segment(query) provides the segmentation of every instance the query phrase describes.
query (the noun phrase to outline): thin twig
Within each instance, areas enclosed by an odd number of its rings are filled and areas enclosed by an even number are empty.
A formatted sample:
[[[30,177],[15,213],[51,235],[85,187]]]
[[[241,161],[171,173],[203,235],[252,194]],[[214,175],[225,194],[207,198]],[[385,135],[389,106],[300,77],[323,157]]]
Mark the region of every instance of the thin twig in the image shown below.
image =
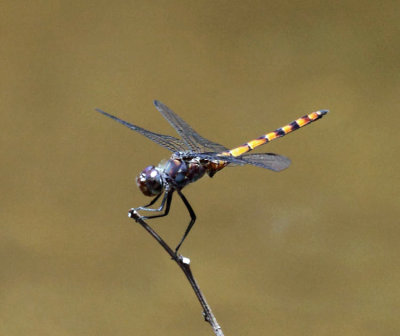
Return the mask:
[[[133,219],[137,222],[162,246],[166,252],[170,255],[171,259],[175,261],[184,273],[191,285],[203,309],[203,314],[204,318],[211,326],[216,336],[224,336],[223,332],[215,317],[213,313],[198,285],[192,273],[190,266],[190,259],[185,257],[181,255],[176,255],[175,253],[167,243],[146,223],[134,209],[130,209],[128,216]]]

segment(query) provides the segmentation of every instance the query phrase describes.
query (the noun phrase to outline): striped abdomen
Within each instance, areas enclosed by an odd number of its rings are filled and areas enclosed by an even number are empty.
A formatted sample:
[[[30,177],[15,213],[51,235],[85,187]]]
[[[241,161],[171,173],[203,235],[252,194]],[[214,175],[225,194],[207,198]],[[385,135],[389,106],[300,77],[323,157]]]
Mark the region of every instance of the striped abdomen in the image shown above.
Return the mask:
[[[256,148],[273,140],[281,137],[294,131],[315,121],[319,119],[323,116],[328,113],[328,110],[318,110],[320,111],[313,112],[298,119],[276,130],[261,136],[258,138],[250,141],[240,146],[230,150],[227,152],[219,153],[222,155],[230,155],[236,157],[240,156]]]

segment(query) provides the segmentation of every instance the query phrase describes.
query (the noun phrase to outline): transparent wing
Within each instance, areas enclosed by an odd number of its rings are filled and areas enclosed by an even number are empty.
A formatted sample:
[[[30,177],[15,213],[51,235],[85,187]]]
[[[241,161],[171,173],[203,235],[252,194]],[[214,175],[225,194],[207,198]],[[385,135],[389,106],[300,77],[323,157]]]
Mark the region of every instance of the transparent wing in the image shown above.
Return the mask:
[[[244,165],[249,163],[243,161],[240,157],[236,157],[229,155],[221,155],[217,153],[213,152],[204,152],[202,153],[188,153],[189,157],[198,158],[207,160],[212,161],[223,161],[228,162],[234,166],[239,165]]]
[[[187,146],[191,150],[195,152],[202,153],[209,151],[220,152],[229,150],[224,146],[202,137],[194,130],[182,119],[175,113],[165,105],[159,101],[155,100],[154,104],[157,109],[164,117],[174,128],[181,137],[183,141]]]
[[[120,119],[106,112],[96,108],[96,111],[110,118],[131,129],[145,136],[156,143],[164,147],[173,152],[184,151],[188,150],[186,143],[181,140],[171,136],[154,133]]]
[[[195,157],[197,157],[208,160],[217,160],[229,162],[228,167],[240,165],[244,165],[248,164],[271,170],[278,172],[286,168],[290,165],[291,161],[286,157],[273,153],[247,154],[237,157],[232,156],[228,155],[222,155],[215,153],[194,153]]]
[[[277,154],[271,153],[257,153],[253,154],[246,154],[239,157],[238,158],[245,163],[264,168],[272,170],[278,172],[287,168],[288,168],[291,162],[289,158]]]

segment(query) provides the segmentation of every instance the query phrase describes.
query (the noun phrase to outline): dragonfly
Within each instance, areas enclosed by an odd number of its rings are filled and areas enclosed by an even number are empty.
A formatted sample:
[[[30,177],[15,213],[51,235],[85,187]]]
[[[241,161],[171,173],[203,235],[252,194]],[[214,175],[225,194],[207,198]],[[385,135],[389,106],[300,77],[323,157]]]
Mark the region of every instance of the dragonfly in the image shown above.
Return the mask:
[[[160,101],[155,100],[154,104],[156,108],[177,132],[180,138],[156,133],[150,131],[125,121],[100,109],[96,109],[96,111],[139,133],[172,152],[171,158],[164,160],[156,166],[152,165],[146,167],[136,178],[136,183],[141,192],[146,196],[154,197],[151,202],[143,206],[130,209],[136,211],[146,211],[149,215],[140,217],[144,219],[149,219],[167,216],[169,214],[173,193],[177,193],[188,210],[190,217],[190,221],[179,243],[175,249],[176,254],[191,230],[196,220],[196,215],[192,207],[181,191],[184,187],[198,180],[206,174],[211,178],[219,171],[228,166],[236,166],[251,165],[278,172],[287,168],[291,162],[287,157],[272,153],[247,153],[254,149],[286,135],[319,119],[328,113],[328,110],[318,110],[297,119],[286,125],[232,149],[205,138],[200,135],[178,115]],[[160,206],[155,208],[151,208],[163,194]]]

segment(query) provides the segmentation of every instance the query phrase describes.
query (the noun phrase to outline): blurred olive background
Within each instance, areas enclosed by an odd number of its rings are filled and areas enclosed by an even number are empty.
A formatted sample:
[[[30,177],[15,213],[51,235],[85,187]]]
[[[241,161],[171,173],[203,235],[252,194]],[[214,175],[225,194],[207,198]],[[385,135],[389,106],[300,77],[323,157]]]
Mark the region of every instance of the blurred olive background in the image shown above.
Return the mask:
[[[101,1],[95,2],[47,1],[25,2],[4,1],[0,6],[1,56],[1,95],[0,330],[0,335],[213,335],[201,315],[201,308],[182,273],[143,229],[127,217],[128,208],[149,202],[135,186],[134,178],[145,166],[169,157],[170,152],[94,111],[97,107],[158,133],[177,135],[152,105],[152,99],[162,100],[204,136],[232,148],[314,110],[328,108],[332,113],[315,123],[261,149],[289,156],[293,163],[287,171],[276,173],[250,166],[220,171],[212,180],[207,177],[184,189],[199,218],[181,252],[192,259],[192,268],[226,335],[400,335],[399,200],[399,143],[398,139],[400,71],[400,3],[396,1],[302,1],[294,2],[256,1]],[[181,201],[176,198],[168,217],[150,222],[175,247],[190,218]]]

